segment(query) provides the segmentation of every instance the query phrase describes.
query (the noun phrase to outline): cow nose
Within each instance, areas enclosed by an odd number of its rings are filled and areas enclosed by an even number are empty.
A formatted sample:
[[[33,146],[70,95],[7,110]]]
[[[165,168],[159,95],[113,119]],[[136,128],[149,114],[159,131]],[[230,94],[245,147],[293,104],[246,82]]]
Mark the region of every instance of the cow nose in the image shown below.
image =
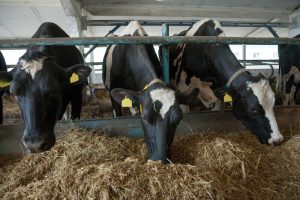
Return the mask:
[[[273,146],[277,146],[281,144],[283,142],[283,138],[279,138],[275,139],[271,138],[268,142],[269,144]]]
[[[55,142],[55,137],[46,137],[38,138],[30,136],[25,136],[23,139],[23,145],[26,151],[26,152],[31,153],[37,153],[46,151],[50,149],[54,146]]]

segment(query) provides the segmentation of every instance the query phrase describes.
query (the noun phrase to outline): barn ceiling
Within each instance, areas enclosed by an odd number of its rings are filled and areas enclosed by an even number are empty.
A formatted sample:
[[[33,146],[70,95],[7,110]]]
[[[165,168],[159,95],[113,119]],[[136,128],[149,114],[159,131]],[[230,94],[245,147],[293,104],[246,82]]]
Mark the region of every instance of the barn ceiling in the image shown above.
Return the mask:
[[[288,22],[290,14],[294,12],[300,5],[299,0],[247,0],[249,1],[238,0],[138,0],[69,0],[78,3],[80,9],[79,16],[77,14],[76,19],[81,19],[82,16],[87,16],[87,20],[103,20],[107,19],[124,20],[145,20],[149,19],[158,20],[199,20],[208,17],[224,21],[244,21],[267,22]],[[68,32],[70,32],[70,20],[68,8],[61,3],[66,0],[0,0],[0,39],[9,38],[27,38],[31,37],[41,23],[47,21],[55,22]],[[265,28],[247,28],[225,27],[224,29],[227,36],[273,37]],[[104,36],[112,27],[98,27],[94,26],[89,28],[84,32],[86,36]],[[161,27],[145,27],[149,35],[161,35]],[[277,33],[282,37],[288,35],[288,28],[276,28]],[[170,27],[170,34],[178,32],[187,27]]]

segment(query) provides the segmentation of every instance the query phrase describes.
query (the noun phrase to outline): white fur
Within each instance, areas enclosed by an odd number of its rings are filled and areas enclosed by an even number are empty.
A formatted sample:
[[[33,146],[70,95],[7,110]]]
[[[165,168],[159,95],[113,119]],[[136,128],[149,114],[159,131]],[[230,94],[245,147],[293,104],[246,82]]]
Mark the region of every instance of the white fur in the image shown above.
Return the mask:
[[[139,23],[138,21],[131,21],[122,31],[119,36],[130,35],[132,36],[137,30],[139,34],[141,36],[147,36],[147,34],[143,28]]]
[[[163,120],[165,116],[165,115],[169,110],[172,105],[174,105],[175,101],[175,93],[173,90],[169,89],[162,88],[164,89],[157,89],[150,91],[150,95],[153,103],[156,101],[160,101],[162,103],[162,107],[160,110],[160,114]]]
[[[143,28],[139,23],[138,21],[131,21],[122,31],[119,36],[132,35],[133,35],[137,30],[139,34],[141,36],[147,36],[147,34]],[[105,84],[107,88],[110,88],[110,81],[112,62],[112,56],[114,49],[116,45],[111,45],[111,46],[108,53],[107,52],[106,63],[106,80]],[[112,34],[114,35],[109,35],[109,37],[114,37],[118,36],[116,35]]]
[[[218,27],[221,31],[222,29],[220,22],[218,21],[207,18],[204,19],[193,24],[192,28],[186,33],[186,36],[194,36],[194,35],[201,26],[205,23],[211,20],[214,22],[215,26],[214,28],[217,29]],[[224,31],[220,34],[220,35],[224,36],[221,34],[225,32]]]
[[[21,63],[22,67],[21,69],[25,70],[25,72],[31,75],[32,79],[34,79],[37,72],[41,70],[42,70],[43,66],[43,62],[45,58],[44,56],[43,58],[27,61],[23,59],[20,60],[20,65]]]
[[[178,48],[178,46],[181,50],[177,57],[173,60],[173,66],[178,66],[178,68],[176,72],[176,76],[174,77],[178,77],[178,72],[179,74],[181,64],[182,62],[182,58],[186,45],[187,44],[180,44],[176,47]],[[188,31],[187,32],[185,36],[194,36],[194,35],[201,26],[212,19],[206,18],[193,24],[192,28]],[[217,36],[221,37],[224,37],[225,35],[224,31],[222,29],[220,22],[215,20],[212,20],[214,22],[215,26],[214,28],[216,29],[218,28],[223,31]]]
[[[283,88],[287,87],[286,86],[286,84],[289,78],[293,75],[294,75],[294,81],[293,79],[294,84],[298,85],[300,82],[300,73],[297,67],[293,65],[288,73],[288,74],[283,75],[282,78],[283,84]],[[294,85],[292,85],[290,93],[286,93],[284,89],[283,96],[283,105],[294,105],[296,104],[294,98],[296,91],[296,86]]]
[[[274,93],[271,88],[268,81],[261,79],[261,80],[255,83],[251,83],[248,85],[252,90],[254,94],[258,99],[260,104],[263,108],[265,112],[266,117],[270,122],[272,133],[271,132],[271,137],[268,141],[268,143],[272,145],[274,141],[275,142],[279,142],[283,141],[283,137],[279,130],[276,119],[274,113],[273,108],[275,101],[275,97]]]
[[[200,79],[194,76],[191,78],[190,83],[188,86],[185,81],[187,77],[187,75],[185,71],[182,71],[180,75],[180,79],[178,83],[178,88],[180,92],[189,91],[189,90],[191,91],[196,88],[198,88],[200,92],[199,93],[197,97],[199,99],[200,99],[203,104],[206,108],[212,108],[215,103],[219,101],[217,97],[214,95],[212,90],[207,92],[208,89],[205,90],[203,85],[204,81],[203,83]],[[205,100],[205,97],[208,97],[208,100]],[[206,92],[208,93],[205,93]]]
[[[116,45],[111,45],[111,46],[107,54],[106,61],[106,79],[105,84],[107,88],[110,88],[110,78],[111,74],[112,60],[112,56],[114,49]]]

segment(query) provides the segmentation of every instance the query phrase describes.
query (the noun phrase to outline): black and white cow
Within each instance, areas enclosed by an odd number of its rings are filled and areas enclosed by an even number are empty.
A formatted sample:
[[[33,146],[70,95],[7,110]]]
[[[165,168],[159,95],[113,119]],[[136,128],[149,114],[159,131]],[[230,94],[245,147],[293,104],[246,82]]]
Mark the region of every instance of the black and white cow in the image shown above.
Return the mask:
[[[3,122],[3,102],[2,95],[4,94],[4,90],[1,90],[0,93],[0,124],[4,123]],[[0,71],[7,71],[7,66],[4,58],[0,50]],[[1,83],[0,86],[1,88]]]
[[[16,66],[9,72],[4,72],[0,73],[0,81],[6,82],[10,82],[10,92],[15,95],[21,110],[25,125],[25,129],[23,135],[23,144],[26,151],[30,153],[40,152],[48,150],[55,144],[55,139],[54,128],[57,121],[64,111],[66,103],[72,99],[77,97],[81,100],[77,93],[81,94],[81,90],[91,70],[90,68],[82,65],[82,56],[75,46],[41,46],[39,47],[29,47],[26,52],[19,60]],[[39,28],[33,37],[66,37],[68,36],[58,25],[51,23],[44,23]],[[79,117],[79,113],[75,113],[74,117]],[[80,107],[81,104],[75,105]],[[80,111],[77,107],[77,112]]]
[[[299,73],[300,67],[300,45],[296,45],[284,44],[282,45],[278,45],[279,63],[279,71],[276,88],[276,95],[281,101],[283,105],[295,105],[295,96],[296,92],[300,87],[300,71]],[[294,37],[295,38],[300,38],[300,34]]]
[[[257,136],[262,143],[267,143],[273,145],[283,142],[283,137],[278,128],[273,109],[275,98],[272,90],[267,79],[261,75],[257,76],[253,76],[243,68],[230,49],[228,45],[220,44],[181,44],[170,46],[170,62],[175,67],[171,70],[172,77],[178,85],[182,84],[189,88],[189,85],[198,85],[191,82],[194,80],[199,81],[195,77],[203,81],[209,81],[213,82],[213,88],[220,88],[227,85],[226,89],[233,99],[233,111],[236,117],[253,133]],[[204,36],[213,35],[218,36],[223,33],[219,22],[212,20],[207,19],[194,24],[191,28],[179,34],[189,36]],[[180,77],[187,77],[183,81]]]
[[[179,101],[183,101],[188,99],[176,94],[174,90],[165,85],[159,78],[161,73],[161,67],[152,45],[112,45],[107,48],[103,63],[103,78],[106,88],[110,92],[112,99],[112,104],[117,116],[121,116],[121,108],[122,100],[129,97],[133,107],[141,108],[141,120],[145,138],[148,149],[148,160],[160,160],[167,163],[167,158],[174,136],[176,127],[182,118],[182,112],[179,106]],[[121,36],[147,36],[144,30],[137,21],[133,21],[122,31]],[[197,95],[198,91],[196,89],[193,93]]]

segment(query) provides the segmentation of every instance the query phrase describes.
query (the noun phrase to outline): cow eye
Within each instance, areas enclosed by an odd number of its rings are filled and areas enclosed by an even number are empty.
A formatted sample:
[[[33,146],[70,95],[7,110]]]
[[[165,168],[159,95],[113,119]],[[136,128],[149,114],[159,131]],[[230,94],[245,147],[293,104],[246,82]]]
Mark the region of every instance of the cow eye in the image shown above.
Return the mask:
[[[253,113],[257,113],[257,109],[254,107],[250,107],[251,112]]]

